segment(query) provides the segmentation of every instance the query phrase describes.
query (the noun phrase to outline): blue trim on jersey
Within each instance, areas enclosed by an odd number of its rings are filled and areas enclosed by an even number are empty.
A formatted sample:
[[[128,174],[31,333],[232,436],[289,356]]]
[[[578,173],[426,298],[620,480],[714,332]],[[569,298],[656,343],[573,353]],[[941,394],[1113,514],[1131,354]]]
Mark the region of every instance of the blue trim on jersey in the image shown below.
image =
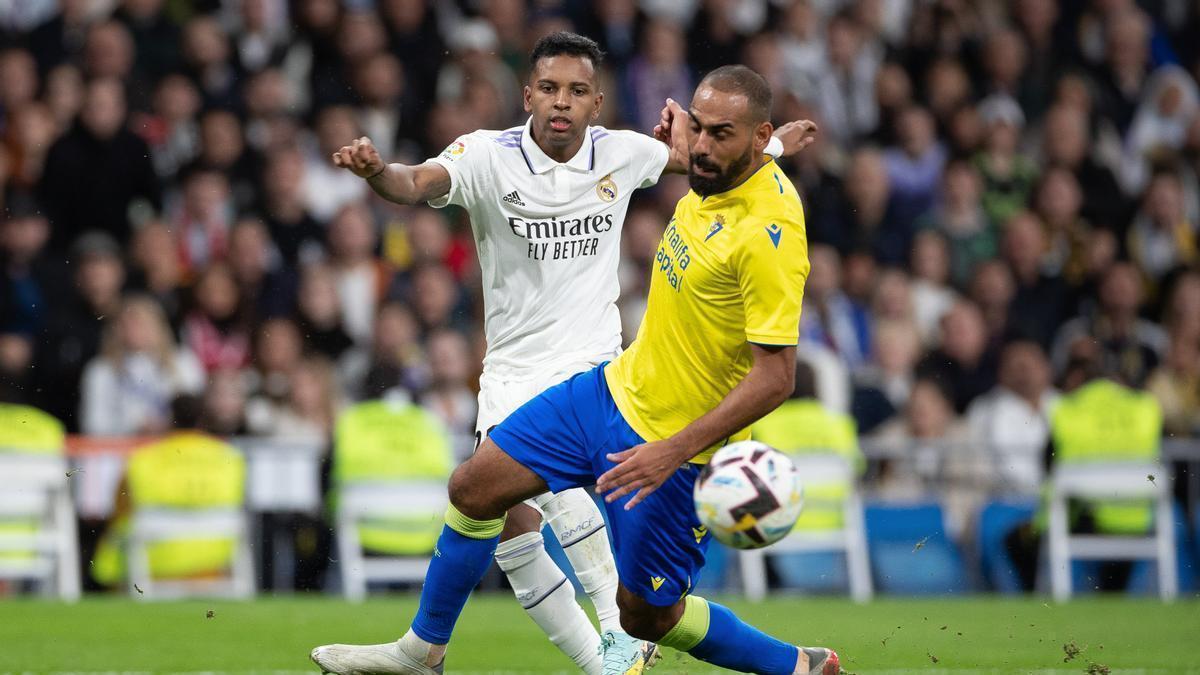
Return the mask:
[[[489,433],[489,438],[504,452],[540,477],[554,492],[593,485],[597,477],[615,466],[606,456],[645,443],[620,414],[607,386],[602,365],[574,376],[530,400]],[[702,528],[693,506],[693,489],[702,467],[688,463],[673,474],[664,484],[631,510],[624,509],[632,494],[605,505],[621,584],[654,606],[672,606],[696,583],[711,536]]]
[[[532,175],[536,175],[536,172],[533,167],[530,159],[524,149],[522,143],[518,142],[516,146],[519,150]]]

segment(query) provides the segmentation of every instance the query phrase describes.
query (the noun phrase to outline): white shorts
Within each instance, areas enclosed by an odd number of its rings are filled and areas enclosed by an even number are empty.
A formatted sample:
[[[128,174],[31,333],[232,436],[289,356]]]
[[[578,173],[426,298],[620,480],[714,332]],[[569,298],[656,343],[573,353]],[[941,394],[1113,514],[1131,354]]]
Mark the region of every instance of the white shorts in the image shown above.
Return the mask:
[[[478,448],[489,431],[527,402],[549,388],[577,374],[592,369],[602,361],[584,362],[515,379],[484,372],[480,378],[480,391],[478,397],[478,410],[475,431],[475,448]]]
[[[512,379],[486,372],[481,375],[475,438],[475,450],[479,448],[489,431],[527,402],[549,388],[579,373],[587,371],[616,356],[614,353],[611,357],[593,361],[586,361],[516,379]],[[548,499],[552,493],[547,493],[524,503],[542,512],[538,502]]]

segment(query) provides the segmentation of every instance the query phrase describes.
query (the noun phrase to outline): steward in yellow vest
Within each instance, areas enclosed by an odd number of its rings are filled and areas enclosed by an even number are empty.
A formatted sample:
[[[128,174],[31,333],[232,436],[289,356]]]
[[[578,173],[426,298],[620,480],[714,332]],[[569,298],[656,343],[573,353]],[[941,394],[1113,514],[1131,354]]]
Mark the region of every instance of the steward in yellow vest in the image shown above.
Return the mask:
[[[55,417],[34,407],[18,404],[0,403],[0,453],[14,453],[58,456],[63,453],[65,436],[62,423]],[[21,535],[31,535],[39,531],[39,523],[22,519],[0,519],[0,534]],[[0,554],[0,559],[29,559],[35,556],[33,549],[28,551],[11,549]],[[4,488],[0,476],[0,490]]]
[[[160,440],[137,449],[132,455],[117,498],[117,515],[97,546],[92,565],[92,577],[102,585],[117,586],[126,576],[125,541],[132,512],[140,508],[241,508],[244,503],[246,464],[241,453],[227,443],[193,429],[199,403],[195,396],[181,396],[171,403],[177,427],[184,427]],[[228,567],[233,559],[235,542],[229,539],[200,538],[175,540],[153,544],[148,550],[150,571],[155,578],[184,578],[214,575]]]
[[[425,409],[410,403],[385,400],[361,402],[349,408],[339,418],[336,425],[332,476],[335,490],[348,482],[391,481],[419,481],[446,482],[455,466],[448,434],[440,420]],[[359,537],[365,551],[387,555],[424,555],[432,552],[442,529],[442,512],[407,518],[376,521],[360,525]]]
[[[1162,411],[1156,399],[1148,393],[1127,388],[1107,379],[1094,379],[1064,397],[1051,413],[1051,430],[1054,449],[1051,461],[1055,464],[1085,464],[1091,462],[1155,461],[1159,455],[1162,430]],[[1144,534],[1152,524],[1153,508],[1150,503],[1140,500],[1133,502],[1091,502],[1081,505],[1081,517],[1089,518],[1095,531],[1104,534]]]
[[[778,408],[757,422],[752,427],[752,437],[788,455],[813,454],[836,454],[841,456],[860,474],[865,467],[865,461],[858,445],[855,421],[850,416],[829,411],[816,398],[815,377],[810,365],[798,361],[793,395]],[[817,531],[839,529],[844,525],[842,505],[849,492],[851,485],[847,483],[813,483],[804,481],[805,507],[794,529]]]

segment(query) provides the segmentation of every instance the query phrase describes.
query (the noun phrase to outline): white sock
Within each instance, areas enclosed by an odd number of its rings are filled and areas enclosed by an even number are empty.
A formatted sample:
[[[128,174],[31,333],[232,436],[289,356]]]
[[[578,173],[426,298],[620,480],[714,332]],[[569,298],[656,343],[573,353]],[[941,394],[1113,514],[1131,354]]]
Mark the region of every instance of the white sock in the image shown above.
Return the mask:
[[[522,607],[547,635],[551,642],[570,658],[588,675],[600,675],[602,663],[599,652],[600,638],[586,614],[576,601],[574,587],[546,552],[540,532],[529,532],[502,543],[497,548],[495,555],[498,566],[505,572]]]
[[[435,645],[426,641],[414,633],[410,628],[398,641],[399,648],[411,657],[419,660],[427,666],[435,667],[445,659],[446,645]]]
[[[602,632],[622,632],[616,598],[618,577],[602,514],[591,496],[583,489],[571,489],[555,494],[546,494],[535,499],[562,546],[576,575],[595,607]]]

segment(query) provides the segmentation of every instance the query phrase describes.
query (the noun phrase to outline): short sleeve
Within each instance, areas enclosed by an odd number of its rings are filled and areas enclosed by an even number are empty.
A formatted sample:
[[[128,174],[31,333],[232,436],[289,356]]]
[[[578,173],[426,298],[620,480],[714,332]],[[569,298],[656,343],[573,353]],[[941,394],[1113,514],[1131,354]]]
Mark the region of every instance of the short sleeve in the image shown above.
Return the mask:
[[[449,174],[451,185],[446,195],[429,201],[429,205],[435,208],[443,208],[451,204],[467,208],[481,191],[482,176],[486,174],[488,162],[489,139],[476,133],[460,136],[438,155],[427,160],[445,168]]]
[[[649,136],[634,132],[626,132],[635,145],[633,156],[634,183],[640,188],[646,188],[656,184],[665,168],[669,158],[669,150],[665,144]]]
[[[752,218],[738,224],[739,241],[731,259],[743,300],[747,342],[766,345],[794,345],[798,343],[803,290],[810,268],[803,222],[784,219],[771,222],[758,218]]]

